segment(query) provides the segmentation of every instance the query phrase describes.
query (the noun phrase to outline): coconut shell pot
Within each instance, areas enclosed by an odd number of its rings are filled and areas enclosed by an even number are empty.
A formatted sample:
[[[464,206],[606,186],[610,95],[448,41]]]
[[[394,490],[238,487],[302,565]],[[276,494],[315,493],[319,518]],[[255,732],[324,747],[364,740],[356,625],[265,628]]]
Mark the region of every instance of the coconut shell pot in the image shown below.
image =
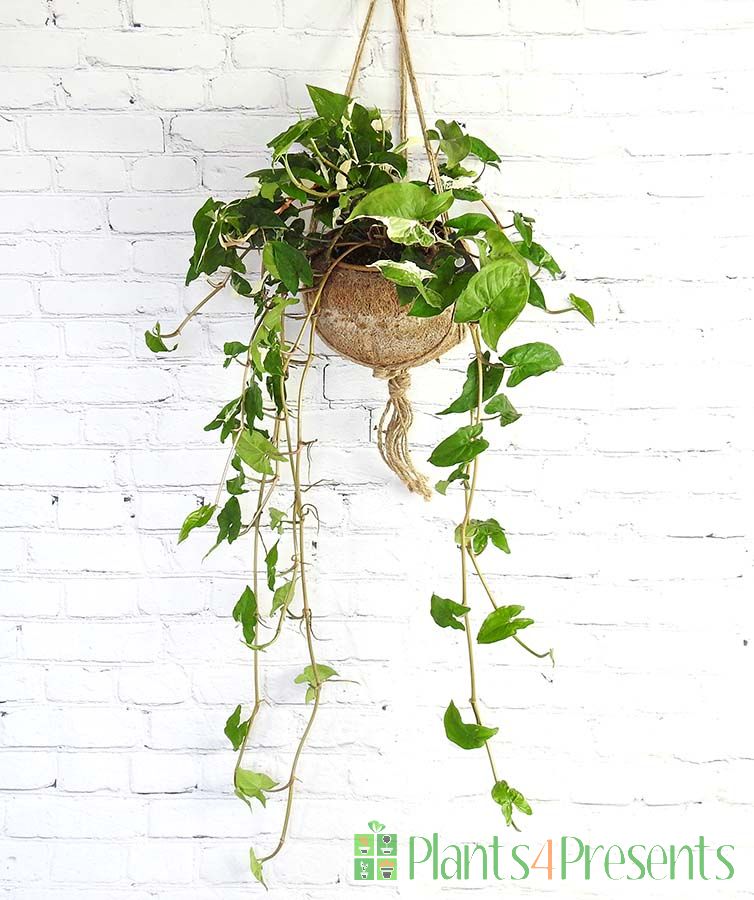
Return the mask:
[[[432,495],[428,480],[413,467],[408,444],[408,432],[413,421],[413,413],[407,394],[410,384],[408,370],[439,358],[465,339],[465,327],[453,322],[451,308],[434,317],[417,317],[408,315],[409,305],[401,306],[395,285],[384,278],[379,271],[365,266],[341,262],[330,274],[322,290],[317,311],[316,330],[321,339],[338,354],[360,365],[372,368],[376,377],[388,380],[390,398],[377,427],[378,448],[384,460],[410,490],[430,500]],[[314,269],[321,272],[325,270],[324,260],[314,259]],[[309,306],[317,293],[312,291],[305,296]]]

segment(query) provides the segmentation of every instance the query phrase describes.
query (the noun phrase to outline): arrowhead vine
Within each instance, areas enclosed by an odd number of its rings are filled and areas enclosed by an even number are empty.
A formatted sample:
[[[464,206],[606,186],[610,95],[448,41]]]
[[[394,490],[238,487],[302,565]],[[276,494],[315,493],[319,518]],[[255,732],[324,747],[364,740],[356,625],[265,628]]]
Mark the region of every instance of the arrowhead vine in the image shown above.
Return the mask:
[[[470,680],[468,700],[460,689],[453,698],[435,698],[446,710],[443,721],[447,738],[463,750],[484,749],[492,771],[491,795],[507,824],[516,827],[513,813],[532,814],[528,800],[502,778],[493,754],[494,737],[502,723],[485,722],[478,698],[475,647],[510,642],[542,659],[553,654],[533,651],[519,636],[534,625],[521,606],[499,604],[479,562],[484,553],[510,553],[509,538],[500,521],[473,517],[473,504],[480,480],[480,461],[500,426],[508,427],[522,417],[507,392],[526,380],[557,370],[564,362],[552,345],[537,342],[500,348],[504,337],[528,306],[553,315],[573,311],[593,324],[592,306],[572,293],[563,308],[549,308],[540,282],[563,275],[552,254],[534,240],[534,220],[517,210],[499,217],[478,186],[487,168],[499,169],[501,157],[481,139],[468,134],[459,123],[439,121],[427,136],[433,153],[431,178],[409,179],[404,145],[396,146],[382,112],[325,89],[310,87],[315,112],[271,140],[271,166],[251,173],[254,186],[247,196],[228,202],[209,199],[194,216],[195,245],[185,283],[207,276],[212,290],[170,334],[156,326],[145,334],[147,346],[156,353],[170,353],[187,324],[220,292],[230,286],[249,313],[248,332],[225,344],[222,365],[238,371],[239,389],[206,426],[228,450],[215,499],[190,512],[180,530],[179,542],[206,528],[214,535],[207,552],[247,537],[251,543],[250,584],[228,604],[253,666],[253,697],[247,698],[239,685],[238,704],[226,720],[225,733],[237,756],[234,791],[255,814],[277,793],[285,796],[279,842],[265,854],[250,850],[250,873],[264,885],[264,865],[281,851],[289,830],[300,759],[327,688],[340,674],[317,656],[308,583],[307,526],[317,511],[304,499],[308,484],[303,463],[308,445],[303,429],[305,383],[313,361],[318,305],[331,274],[348,258],[392,283],[409,316],[434,317],[450,309],[456,322],[467,324],[474,352],[455,398],[438,399],[438,415],[465,417],[437,444],[428,461],[442,472],[437,492],[458,492],[462,507],[461,522],[448,528],[448,540],[457,546],[461,577],[457,591],[439,586],[428,605],[432,620],[449,635],[462,630],[467,648]],[[304,639],[303,660],[290,674],[310,710],[282,783],[255,768],[253,745],[254,727],[262,706],[260,663],[287,628],[300,627]],[[493,607],[476,631],[471,620],[475,584]],[[293,487],[291,503],[275,508],[276,490],[285,477]],[[246,263],[252,252],[261,258],[261,277],[252,276]]]

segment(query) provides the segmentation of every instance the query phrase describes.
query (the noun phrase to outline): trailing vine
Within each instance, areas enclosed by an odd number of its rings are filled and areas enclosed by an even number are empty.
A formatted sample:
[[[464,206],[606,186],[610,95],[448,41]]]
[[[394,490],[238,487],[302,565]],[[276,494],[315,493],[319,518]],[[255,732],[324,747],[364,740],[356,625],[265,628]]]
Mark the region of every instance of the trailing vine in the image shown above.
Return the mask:
[[[277,793],[286,795],[279,841],[265,853],[250,850],[250,871],[264,884],[264,864],[280,853],[287,838],[297,784],[298,766],[328,684],[340,679],[338,672],[317,658],[308,580],[307,527],[317,512],[305,497],[309,487],[304,462],[308,445],[303,429],[305,383],[314,359],[314,339],[321,300],[332,275],[346,260],[391,282],[409,316],[429,318],[451,311],[453,321],[467,325],[474,351],[459,396],[438,415],[469,417],[435,447],[428,461],[445,473],[436,486],[437,492],[459,491],[464,513],[453,534],[460,558],[460,585],[456,600],[433,594],[429,611],[437,626],[465,632],[470,680],[470,722],[452,699],[443,717],[446,737],[463,749],[485,749],[492,773],[492,799],[500,806],[506,823],[515,828],[514,813],[532,814],[525,796],[505,780],[495,761],[491,742],[498,729],[483,721],[477,685],[476,647],[509,640],[540,659],[554,655],[533,650],[520,636],[534,621],[522,616],[523,606],[498,604],[479,560],[489,546],[509,554],[507,533],[497,519],[475,519],[474,504],[490,423],[509,426],[521,417],[502,388],[560,368],[562,361],[554,347],[540,341],[498,350],[501,338],[529,305],[551,315],[573,311],[595,323],[589,302],[571,294],[565,307],[551,309],[539,281],[563,276],[553,256],[534,239],[533,219],[517,211],[505,222],[485,199],[478,185],[487,168],[498,169],[502,158],[481,139],[468,134],[458,122],[439,121],[424,133],[430,166],[425,180],[409,179],[405,143],[396,146],[384,115],[343,95],[310,86],[315,115],[300,120],[270,142],[271,166],[250,174],[256,185],[246,197],[226,202],[209,198],[194,217],[195,244],[185,283],[207,276],[212,290],[170,334],[162,333],[158,324],[144,336],[151,351],[168,353],[188,323],[224,288],[231,287],[248,309],[252,326],[248,337],[224,344],[224,367],[240,367],[240,390],[204,429],[216,432],[228,451],[215,499],[188,514],[178,540],[214,522],[214,542],[207,553],[250,535],[252,553],[250,581],[231,611],[253,664],[253,699],[242,698],[227,720],[225,733],[237,755],[234,792],[250,809]],[[311,708],[282,784],[247,763],[262,702],[260,663],[287,627],[299,627],[303,636],[303,669],[294,679]],[[493,608],[474,637],[470,620],[472,594],[477,583]],[[285,477],[293,487],[292,500],[276,508],[276,490]],[[260,275],[254,279],[245,261],[253,251],[261,257]]]

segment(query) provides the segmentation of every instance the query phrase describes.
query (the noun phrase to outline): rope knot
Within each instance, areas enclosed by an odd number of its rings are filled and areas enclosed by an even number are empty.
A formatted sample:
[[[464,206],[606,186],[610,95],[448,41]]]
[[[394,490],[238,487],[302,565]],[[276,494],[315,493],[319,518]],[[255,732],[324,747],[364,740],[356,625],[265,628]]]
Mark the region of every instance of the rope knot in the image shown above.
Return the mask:
[[[432,497],[432,492],[427,478],[416,470],[411,458],[408,441],[408,435],[413,422],[413,411],[407,394],[412,380],[407,369],[374,368],[374,377],[388,381],[389,399],[380,419],[377,430],[378,449],[384,461],[398,476],[411,491],[420,495],[429,501]]]

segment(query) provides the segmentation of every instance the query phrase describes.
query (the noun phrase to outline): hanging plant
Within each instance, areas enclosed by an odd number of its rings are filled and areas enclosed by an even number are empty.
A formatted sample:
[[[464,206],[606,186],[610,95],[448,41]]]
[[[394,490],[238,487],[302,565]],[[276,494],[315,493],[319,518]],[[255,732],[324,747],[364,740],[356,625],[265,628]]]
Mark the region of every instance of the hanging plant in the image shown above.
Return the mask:
[[[250,708],[242,701],[230,714],[224,732],[237,753],[234,792],[251,809],[278,791],[287,797],[279,842],[265,854],[250,850],[251,874],[263,883],[263,866],[283,848],[289,828],[298,765],[328,684],[340,680],[339,673],[317,657],[309,595],[306,526],[317,513],[304,497],[307,485],[302,463],[308,444],[303,434],[304,386],[314,358],[314,333],[338,352],[388,378],[390,399],[377,433],[383,458],[412,491],[431,497],[429,481],[415,470],[407,446],[412,410],[406,396],[409,368],[437,358],[469,334],[474,353],[456,398],[442,405],[439,415],[466,419],[434,448],[428,462],[438,469],[437,492],[458,491],[462,501],[462,518],[449,535],[459,549],[460,592],[439,588],[428,607],[436,626],[465,632],[471,683],[468,712],[459,698],[450,699],[443,719],[446,738],[465,750],[485,748],[492,774],[491,795],[509,826],[516,827],[513,814],[533,812],[523,794],[505,780],[495,763],[491,741],[499,728],[483,720],[476,689],[474,646],[511,641],[541,660],[553,654],[532,650],[521,635],[534,624],[520,605],[500,605],[483,573],[480,557],[486,552],[511,552],[505,530],[496,519],[475,519],[473,505],[479,482],[479,459],[489,446],[486,429],[510,425],[521,417],[502,385],[511,388],[563,365],[557,350],[540,341],[500,348],[501,338],[529,305],[551,314],[575,311],[594,324],[589,303],[571,293],[566,308],[549,309],[539,280],[563,275],[553,256],[534,239],[534,220],[516,211],[508,222],[496,214],[479,189],[484,171],[501,163],[498,153],[453,120],[427,128],[412,78],[430,168],[426,180],[409,178],[405,142],[396,146],[382,112],[320,87],[308,88],[315,112],[270,141],[271,166],[252,174],[258,185],[248,196],[227,203],[209,199],[194,216],[195,245],[185,283],[207,276],[213,289],[171,334],[162,334],[158,325],[146,334],[146,343],[154,352],[171,352],[185,326],[212,298],[229,285],[249,309],[250,334],[225,344],[223,365],[240,369],[240,388],[204,429],[217,432],[229,451],[215,499],[190,513],[180,529],[179,543],[193,531],[214,524],[214,542],[207,553],[250,535],[252,546],[251,580],[231,611],[252,658],[254,695]],[[248,762],[254,725],[261,707],[260,664],[289,624],[299,623],[305,637],[306,659],[295,679],[311,712],[292,756],[288,777],[280,784]],[[492,607],[475,636],[470,623],[472,572]],[[274,493],[286,472],[293,487],[292,501],[277,509]],[[250,278],[247,259],[253,252],[261,256],[261,277]]]

